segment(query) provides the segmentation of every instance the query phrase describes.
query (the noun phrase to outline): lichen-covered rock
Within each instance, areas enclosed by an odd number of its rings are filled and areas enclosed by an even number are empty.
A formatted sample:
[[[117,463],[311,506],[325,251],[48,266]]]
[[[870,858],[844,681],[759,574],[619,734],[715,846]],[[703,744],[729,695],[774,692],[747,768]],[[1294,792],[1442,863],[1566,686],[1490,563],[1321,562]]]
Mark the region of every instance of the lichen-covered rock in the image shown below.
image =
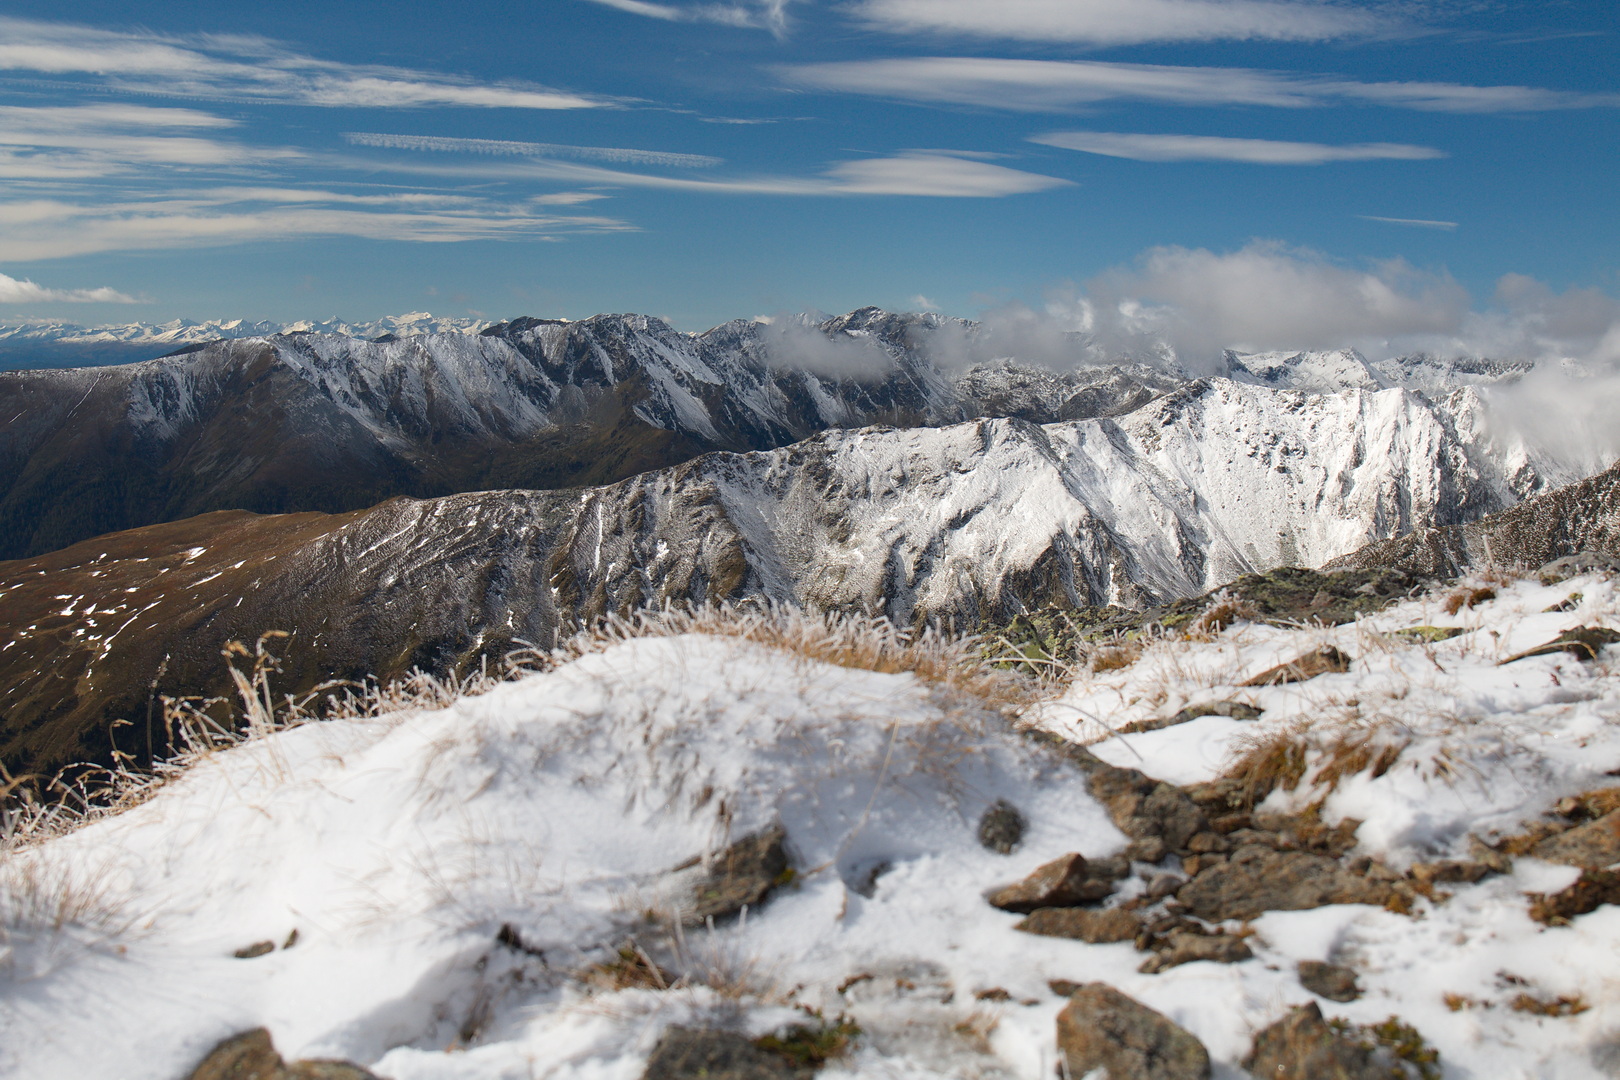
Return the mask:
[[[1256,844],[1239,849],[1224,863],[1205,870],[1178,891],[1177,898],[1194,916],[1213,922],[1254,918],[1267,910],[1301,910],[1339,903],[1386,904],[1392,892],[1391,884],[1350,872],[1331,858],[1299,851],[1277,851]]]
[[[762,1049],[744,1035],[728,1031],[677,1027],[668,1028],[649,1057],[642,1080],[798,1080],[809,1072],[795,1066],[781,1055]]]
[[[737,914],[745,907],[758,907],[788,876],[790,861],[785,847],[786,833],[779,824],[739,840],[712,859],[706,873],[693,885],[689,899],[681,908],[681,921],[688,926],[702,926],[710,919],[723,919]]]
[[[1092,982],[1075,990],[1057,1020],[1058,1042],[1068,1076],[1079,1078],[1101,1068],[1110,1080],[1208,1080],[1212,1073],[1207,1052],[1198,1039],[1159,1013],[1103,983]]]
[[[1142,928],[1142,920],[1135,913],[1121,909],[1091,910],[1080,908],[1043,908],[1031,912],[1028,917],[1016,925],[1015,929],[1039,935],[1069,938],[1096,944],[1134,940]]]
[[[1243,1064],[1255,1077],[1267,1080],[1389,1080],[1391,1073],[1388,1067],[1379,1065],[1373,1048],[1343,1036],[1324,1021],[1317,1006],[1312,1003],[1295,1009],[1286,1016],[1257,1034],[1251,1052]]]
[[[1201,961],[1220,963],[1235,963],[1253,958],[1253,953],[1243,939],[1234,935],[1202,933],[1187,929],[1176,929],[1164,936],[1154,954],[1138,968],[1144,974],[1155,974],[1183,964]]]
[[[1620,861],[1620,810],[1614,812],[1542,841],[1531,851],[1536,857],[1561,864],[1580,867],[1589,870],[1601,870]]]
[[[1116,826],[1128,836],[1137,841],[1157,841],[1170,851],[1181,850],[1192,836],[1207,829],[1208,823],[1203,811],[1179,788],[1151,778],[1136,770],[1100,765],[1091,770],[1088,780],[1090,793],[1101,802]]]
[[[991,905],[1003,910],[1026,914],[1041,908],[1067,908],[1104,899],[1114,891],[1114,881],[1119,875],[1110,873],[1112,866],[1090,864],[1082,855],[1071,853],[1043,865],[1022,881],[994,891],[988,898]]]
[[[998,799],[982,815],[978,829],[978,840],[983,847],[999,854],[1010,854],[1021,842],[1027,828],[1027,822],[1020,811],[1006,800]]]
[[[1320,961],[1305,960],[1298,963],[1298,975],[1301,985],[1310,992],[1326,999],[1338,1002],[1350,1002],[1359,998],[1361,992],[1358,986],[1356,973],[1349,968]]]

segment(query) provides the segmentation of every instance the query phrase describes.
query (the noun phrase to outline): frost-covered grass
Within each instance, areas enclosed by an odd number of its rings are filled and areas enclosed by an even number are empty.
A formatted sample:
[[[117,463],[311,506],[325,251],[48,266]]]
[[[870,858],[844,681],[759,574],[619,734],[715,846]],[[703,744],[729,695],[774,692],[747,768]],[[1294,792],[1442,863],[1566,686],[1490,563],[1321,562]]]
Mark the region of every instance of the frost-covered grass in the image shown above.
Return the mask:
[[[1443,595],[1406,602],[1355,625],[1331,629],[1207,623],[1189,637],[1152,639],[1118,668],[1080,671],[1045,697],[975,661],[972,644],[909,636],[879,622],[762,612],[661,615],[584,636],[524,678],[362,709],[332,723],[264,724],[250,739],[199,749],[139,801],[6,853],[0,902],[31,913],[0,971],[0,1075],[174,1080],[222,1036],[264,1024],[286,1057],[348,1057],[389,1078],[635,1078],[669,1023],[733,1025],[759,1036],[806,1020],[806,1009],[862,1030],[825,1076],[1049,1078],[1055,1065],[1053,979],[1106,981],[1174,1019],[1202,1039],[1229,1080],[1257,1030],[1311,997],[1296,982],[1296,961],[1329,959],[1356,967],[1366,996],[1323,1010],[1360,1025],[1400,1015],[1440,1049],[1447,1077],[1603,1077],[1615,1068],[1620,911],[1606,907],[1553,930],[1530,921],[1523,892],[1560,889],[1576,872],[1532,859],[1406,914],[1353,905],[1266,914],[1252,923],[1255,960],[1139,973],[1135,948],[1024,935],[983,894],[1068,851],[1108,856],[1125,844],[1074,768],[1024,734],[1032,726],[1087,743],[1099,757],[1183,784],[1216,778],[1265,745],[1296,747],[1298,766],[1261,808],[1361,819],[1359,852],[1396,865],[1469,855],[1470,836],[1508,835],[1567,795],[1610,784],[1620,763],[1620,675],[1612,652],[1589,664],[1564,654],[1496,664],[1575,625],[1620,626],[1615,584],[1589,577],[1556,586],[1497,581],[1495,597],[1446,614]],[[678,930],[679,869],[773,823],[785,828],[797,873],[768,903],[728,926]],[[1265,669],[1328,644],[1355,658],[1351,670],[1287,686],[1240,687]],[[977,843],[979,815],[1000,798],[1024,812],[1030,832],[1010,857]],[[1265,710],[1257,722],[1214,716],[1131,736],[1117,729],[1203,703],[1234,699]],[[1514,1007],[1520,996],[1589,1006],[1562,1016]],[[1415,626],[1463,627],[1462,636],[1430,643],[1396,633]],[[18,906],[11,882],[34,881],[32,907]],[[232,954],[262,941],[274,947],[250,960]]]

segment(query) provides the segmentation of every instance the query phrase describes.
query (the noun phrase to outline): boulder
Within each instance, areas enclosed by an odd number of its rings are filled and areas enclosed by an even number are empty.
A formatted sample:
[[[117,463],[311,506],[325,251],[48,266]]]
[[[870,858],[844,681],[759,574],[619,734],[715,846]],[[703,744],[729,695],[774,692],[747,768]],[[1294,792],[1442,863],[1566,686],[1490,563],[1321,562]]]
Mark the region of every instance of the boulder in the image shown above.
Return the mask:
[[[1389,1080],[1391,1073],[1388,1065],[1380,1065],[1372,1047],[1346,1037],[1327,1024],[1315,1003],[1293,1009],[1287,1016],[1258,1033],[1244,1065],[1255,1077],[1267,1080]]]
[[[1599,906],[1620,904],[1620,871],[1600,870],[1585,870],[1575,883],[1560,892],[1548,895],[1531,894],[1530,913],[1532,918],[1547,925],[1566,925],[1575,917],[1596,910]]]
[[[1068,938],[1093,943],[1109,943],[1134,940],[1142,927],[1141,919],[1135,913],[1121,909],[1091,910],[1079,908],[1043,908],[1031,912],[1028,917],[1016,925],[1015,929],[1038,935]]]
[[[1390,884],[1350,872],[1331,858],[1306,852],[1278,851],[1257,844],[1238,849],[1227,862],[1205,869],[1178,891],[1177,898],[1192,915],[1211,922],[1252,919],[1269,910],[1301,910],[1342,903],[1385,904],[1393,893]]]
[[[1010,854],[1021,842],[1027,828],[1026,819],[1016,807],[1004,800],[998,798],[982,815],[978,829],[978,840],[983,847],[999,854]]]
[[[690,926],[703,926],[710,918],[720,920],[737,914],[745,907],[758,907],[774,889],[790,877],[791,864],[785,847],[786,833],[779,824],[739,840],[713,858],[706,871],[692,888],[690,896],[681,909],[682,924]]]
[[[1170,851],[1181,850],[1192,836],[1207,829],[1208,823],[1203,811],[1181,789],[1149,777],[1136,770],[1100,765],[1091,770],[1088,780],[1090,793],[1101,802],[1117,827],[1135,841],[1156,842]]]
[[[1349,968],[1320,961],[1305,960],[1298,963],[1298,975],[1301,985],[1313,994],[1337,1002],[1350,1002],[1359,998],[1361,992],[1358,986],[1356,973]]]
[[[1532,851],[1533,855],[1551,862],[1580,867],[1587,870],[1601,870],[1620,861],[1620,809],[1538,843]]]
[[[1022,881],[994,891],[988,898],[991,905],[1003,910],[1026,914],[1040,908],[1066,908],[1104,899],[1114,891],[1114,879],[1120,875],[1107,873],[1112,867],[1099,867],[1090,863],[1081,855],[1070,853],[1041,866]]]
[[[1198,1039],[1159,1013],[1103,983],[1092,982],[1075,990],[1057,1019],[1058,1044],[1069,1077],[1079,1078],[1102,1069],[1110,1080],[1209,1080],[1211,1068],[1207,1051]]]
[[[667,1029],[649,1057],[642,1080],[798,1080],[808,1075],[808,1070],[796,1066],[781,1055],[762,1049],[744,1035],[731,1031],[686,1028],[675,1026]]]

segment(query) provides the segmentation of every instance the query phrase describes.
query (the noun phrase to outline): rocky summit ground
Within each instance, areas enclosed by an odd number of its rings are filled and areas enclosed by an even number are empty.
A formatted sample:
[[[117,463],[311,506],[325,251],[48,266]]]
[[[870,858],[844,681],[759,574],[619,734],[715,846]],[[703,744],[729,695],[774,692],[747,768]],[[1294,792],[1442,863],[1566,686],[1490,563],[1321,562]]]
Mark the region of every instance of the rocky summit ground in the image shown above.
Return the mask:
[[[9,816],[0,885],[0,1073],[116,1080],[491,1080],[497,1078],[1113,1077],[1598,1078],[1620,1071],[1614,962],[1620,928],[1620,588],[1608,571],[1567,564],[1542,576],[1473,578],[1397,596],[1338,625],[1276,625],[1239,596],[1213,596],[1200,616],[1084,647],[1074,662],[1036,684],[1015,665],[985,666],[975,645],[910,639],[880,622],[765,613],[659,617],[576,643],[524,677],[435,703],[423,687],[342,719],[294,725],[261,711],[243,740],[198,731],[192,755],[89,821]]]

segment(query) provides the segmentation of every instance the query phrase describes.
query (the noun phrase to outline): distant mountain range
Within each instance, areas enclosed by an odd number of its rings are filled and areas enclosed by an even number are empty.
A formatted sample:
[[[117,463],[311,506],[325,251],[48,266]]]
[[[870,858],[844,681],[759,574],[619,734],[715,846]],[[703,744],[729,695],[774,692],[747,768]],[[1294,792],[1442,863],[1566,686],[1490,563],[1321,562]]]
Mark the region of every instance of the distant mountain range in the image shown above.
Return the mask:
[[[9,370],[130,363],[155,358],[191,345],[215,341],[301,333],[339,334],[368,340],[436,333],[475,333],[490,324],[487,320],[440,318],[422,311],[353,324],[339,319],[277,323],[242,320],[174,320],[164,323],[132,323],[89,327],[65,322],[33,322],[0,325],[0,371]]]

